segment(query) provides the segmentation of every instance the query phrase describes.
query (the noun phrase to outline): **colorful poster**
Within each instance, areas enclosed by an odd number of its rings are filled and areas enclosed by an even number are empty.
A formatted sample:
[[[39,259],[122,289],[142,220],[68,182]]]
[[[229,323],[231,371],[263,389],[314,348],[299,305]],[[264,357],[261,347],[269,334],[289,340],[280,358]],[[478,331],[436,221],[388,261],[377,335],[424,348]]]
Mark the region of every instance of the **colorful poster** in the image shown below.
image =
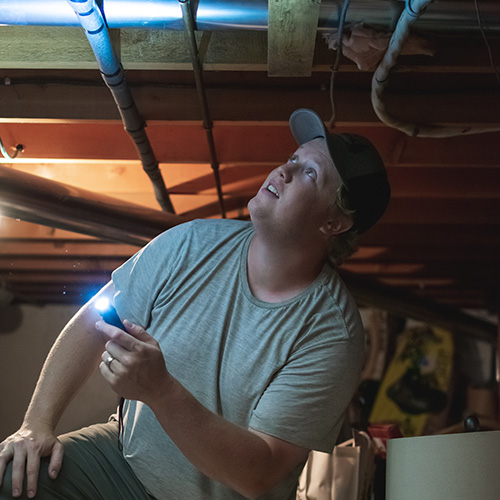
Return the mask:
[[[395,354],[389,365],[377,394],[370,418],[370,423],[395,423],[399,425],[402,434],[406,437],[422,435],[429,431],[429,424],[435,415],[442,415],[449,406],[449,390],[453,368],[454,347],[452,334],[444,329],[421,324],[417,324],[406,329],[399,337]]]

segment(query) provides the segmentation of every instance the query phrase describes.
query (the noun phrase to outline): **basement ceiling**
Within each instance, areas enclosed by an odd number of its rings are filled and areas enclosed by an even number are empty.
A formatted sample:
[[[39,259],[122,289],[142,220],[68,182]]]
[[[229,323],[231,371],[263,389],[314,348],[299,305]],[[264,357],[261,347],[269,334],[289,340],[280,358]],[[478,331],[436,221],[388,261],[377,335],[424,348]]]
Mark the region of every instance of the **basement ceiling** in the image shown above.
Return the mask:
[[[271,169],[285,161],[296,147],[287,127],[288,116],[298,107],[313,107],[328,124],[334,111],[333,131],[364,134],[376,145],[386,163],[393,192],[392,202],[379,224],[362,237],[360,250],[341,269],[362,305],[393,305],[398,312],[423,317],[431,311],[463,319],[462,312],[495,316],[500,298],[500,80],[495,67],[500,65],[500,9],[495,1],[441,1],[431,4],[412,27],[417,54],[399,56],[383,95],[388,112],[402,122],[468,129],[482,128],[486,132],[440,138],[412,136],[383,122],[374,111],[371,99],[373,68],[362,68],[349,49],[360,47],[353,36],[360,27],[378,35],[369,44],[376,45],[394,29],[404,1],[350,1],[344,27],[344,49],[332,82],[337,52],[329,48],[326,38],[338,28],[344,2],[299,0],[267,2],[218,2],[201,0],[192,4],[197,24],[196,41],[200,56],[226,217],[247,218],[246,205]],[[67,1],[38,2],[44,12],[37,12],[31,1],[0,2],[0,136],[7,154],[14,156],[17,145],[23,151],[13,160],[0,157],[0,279],[5,300],[39,304],[66,303],[81,304],[109,279],[110,272],[161,230],[185,219],[222,217],[211,155],[180,6],[178,1],[151,2],[106,0],[104,10],[113,47],[121,63],[165,182],[176,216],[162,213],[132,140],[126,132],[112,96],[102,79],[92,49]],[[133,22],[122,19],[128,11],[135,8]],[[494,336],[494,330],[482,323],[477,328]],[[154,4],[164,10],[150,14]]]

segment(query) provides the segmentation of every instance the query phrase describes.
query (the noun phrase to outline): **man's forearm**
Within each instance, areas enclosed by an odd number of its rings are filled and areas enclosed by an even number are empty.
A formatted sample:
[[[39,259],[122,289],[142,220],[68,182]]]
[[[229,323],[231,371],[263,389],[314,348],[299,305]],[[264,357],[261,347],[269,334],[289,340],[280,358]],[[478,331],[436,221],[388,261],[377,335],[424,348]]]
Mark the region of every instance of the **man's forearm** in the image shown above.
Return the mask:
[[[259,496],[268,491],[283,478],[296,465],[307,458],[308,450],[286,442],[238,426],[209,411],[200,403],[180,384],[174,380],[172,389],[168,391],[168,399],[150,405],[163,428],[183,453],[201,472],[235,490],[249,498]]]
[[[99,318],[91,304],[87,304],[74,316],[61,333],[52,348],[45,362],[32,398],[24,419],[24,424],[35,425],[41,425],[54,429],[68,404],[96,368],[99,362],[104,343],[100,334],[93,326]]]

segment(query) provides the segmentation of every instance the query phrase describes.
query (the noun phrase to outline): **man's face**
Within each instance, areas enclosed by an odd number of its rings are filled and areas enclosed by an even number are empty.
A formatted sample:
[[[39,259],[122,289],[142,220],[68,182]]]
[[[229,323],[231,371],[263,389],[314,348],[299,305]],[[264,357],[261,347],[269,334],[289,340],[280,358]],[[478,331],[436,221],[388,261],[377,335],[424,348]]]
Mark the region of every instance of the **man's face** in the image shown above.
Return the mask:
[[[248,207],[252,220],[256,225],[263,224],[277,233],[292,237],[306,237],[316,232],[335,215],[332,209],[335,197],[336,191],[341,184],[341,179],[329,154],[325,140],[321,139],[315,139],[300,146],[288,161],[271,172],[255,197],[250,200]]]

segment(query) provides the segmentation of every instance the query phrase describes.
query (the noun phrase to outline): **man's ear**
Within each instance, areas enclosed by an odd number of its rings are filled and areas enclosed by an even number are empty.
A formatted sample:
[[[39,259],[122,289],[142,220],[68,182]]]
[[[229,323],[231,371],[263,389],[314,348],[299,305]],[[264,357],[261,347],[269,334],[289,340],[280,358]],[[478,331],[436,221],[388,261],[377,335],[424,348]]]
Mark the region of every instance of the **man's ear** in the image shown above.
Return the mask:
[[[332,236],[337,236],[346,232],[353,226],[353,221],[352,217],[341,215],[327,221],[324,225],[320,227],[320,231],[328,238]]]

